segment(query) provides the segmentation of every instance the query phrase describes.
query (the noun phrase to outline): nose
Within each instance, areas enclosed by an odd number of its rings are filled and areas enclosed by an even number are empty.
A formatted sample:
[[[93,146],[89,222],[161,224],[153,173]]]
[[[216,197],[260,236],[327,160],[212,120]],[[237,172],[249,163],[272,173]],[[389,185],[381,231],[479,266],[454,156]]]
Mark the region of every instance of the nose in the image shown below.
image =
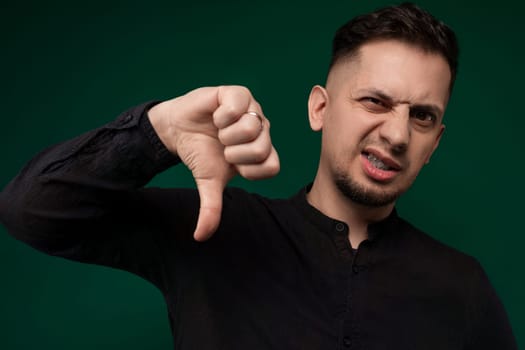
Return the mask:
[[[381,125],[379,131],[381,139],[387,143],[393,153],[399,154],[404,152],[407,150],[411,134],[410,127],[409,110],[407,106],[394,111],[386,117],[385,121]]]

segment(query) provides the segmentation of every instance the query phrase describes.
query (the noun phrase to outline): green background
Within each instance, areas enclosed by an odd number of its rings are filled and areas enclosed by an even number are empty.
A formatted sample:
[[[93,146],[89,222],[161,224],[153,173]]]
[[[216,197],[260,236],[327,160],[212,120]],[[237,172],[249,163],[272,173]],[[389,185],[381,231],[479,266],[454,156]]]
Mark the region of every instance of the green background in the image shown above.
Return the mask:
[[[324,81],[333,31],[354,15],[391,3],[387,1],[189,1],[73,1],[65,2],[28,0],[0,5],[0,63],[1,91],[0,156],[2,160],[0,183],[2,189],[32,155],[44,147],[112,120],[123,110],[147,100],[170,98],[202,85],[241,84],[249,86],[272,122],[273,139],[282,161],[282,173],[274,179],[257,182],[235,179],[234,184],[274,197],[291,195],[314,177],[318,157],[319,135],[309,131],[305,104],[311,86]],[[445,118],[447,129],[436,156],[398,206],[401,215],[439,239],[480,259],[507,309],[519,344],[525,344],[525,281],[523,257],[524,138],[525,123],[523,87],[525,54],[523,47],[523,5],[518,1],[453,1],[436,0],[418,2],[456,30],[463,48],[457,84]],[[132,274],[48,257],[14,240],[0,226],[0,349],[170,349],[172,345],[163,298],[155,288]],[[153,183],[162,186],[194,185],[185,169],[177,168],[160,175]]]

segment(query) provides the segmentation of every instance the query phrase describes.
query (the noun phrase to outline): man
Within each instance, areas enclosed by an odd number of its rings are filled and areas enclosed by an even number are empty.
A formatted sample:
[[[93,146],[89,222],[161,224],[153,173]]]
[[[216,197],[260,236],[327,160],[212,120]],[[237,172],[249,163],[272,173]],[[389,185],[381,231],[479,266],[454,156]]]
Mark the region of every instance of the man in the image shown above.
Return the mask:
[[[325,87],[314,86],[308,102],[310,126],[323,134],[319,167],[314,182],[291,199],[282,200],[269,199],[225,186],[236,173],[251,180],[275,175],[279,169],[279,159],[270,139],[269,122],[247,88],[235,86],[201,88],[169,101],[148,103],[127,111],[113,123],[42,152],[4,190],[0,198],[1,220],[15,237],[47,253],[80,261],[117,267],[138,274],[156,285],[166,298],[176,349],[513,349],[517,348],[505,312],[477,261],[434,240],[397,216],[393,204],[407,190],[439,144],[444,128],[442,120],[456,74],[458,49],[453,31],[414,5],[402,4],[356,18],[342,27],[335,36],[332,61]],[[142,188],[154,175],[181,161],[191,170],[199,190]]]

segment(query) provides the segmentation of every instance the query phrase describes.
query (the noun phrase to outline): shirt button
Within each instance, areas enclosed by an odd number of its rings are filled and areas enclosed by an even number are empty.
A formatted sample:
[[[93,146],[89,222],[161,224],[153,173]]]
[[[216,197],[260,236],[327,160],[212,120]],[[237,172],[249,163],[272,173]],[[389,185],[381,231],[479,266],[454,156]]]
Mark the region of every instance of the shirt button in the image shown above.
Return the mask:
[[[337,223],[335,228],[337,228],[335,229],[339,232],[343,232],[345,229],[345,225],[342,223]]]
[[[350,347],[352,343],[351,338],[347,336],[346,335],[343,339],[343,345],[346,347]]]

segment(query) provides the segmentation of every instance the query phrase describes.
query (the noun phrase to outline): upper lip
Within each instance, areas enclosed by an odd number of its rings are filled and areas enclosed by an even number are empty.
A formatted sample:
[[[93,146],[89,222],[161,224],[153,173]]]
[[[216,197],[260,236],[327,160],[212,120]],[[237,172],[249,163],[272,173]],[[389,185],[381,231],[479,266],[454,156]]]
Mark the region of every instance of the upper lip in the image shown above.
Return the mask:
[[[390,157],[379,150],[372,148],[366,148],[364,151],[365,154],[371,154],[380,160],[386,165],[391,168],[395,170],[401,170],[401,165],[396,161]]]

